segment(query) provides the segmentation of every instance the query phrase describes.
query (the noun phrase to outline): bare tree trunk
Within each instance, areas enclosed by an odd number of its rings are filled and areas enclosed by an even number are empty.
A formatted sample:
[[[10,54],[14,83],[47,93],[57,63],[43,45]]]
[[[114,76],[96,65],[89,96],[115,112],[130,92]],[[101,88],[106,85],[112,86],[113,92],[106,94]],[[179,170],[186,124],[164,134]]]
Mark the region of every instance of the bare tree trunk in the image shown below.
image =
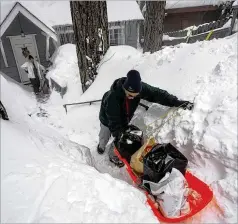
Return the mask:
[[[89,87],[94,80],[97,74],[97,66],[100,62],[101,58],[105,54],[109,47],[109,43],[108,36],[109,38],[108,23],[107,10],[106,1],[70,1],[71,13],[73,24],[77,54],[81,80],[82,84],[83,92]]]
[[[163,33],[163,25],[165,14],[165,9],[166,1],[147,1],[146,4],[145,22],[144,41],[144,45],[143,52],[148,52],[148,51],[152,53],[161,49],[162,45]]]

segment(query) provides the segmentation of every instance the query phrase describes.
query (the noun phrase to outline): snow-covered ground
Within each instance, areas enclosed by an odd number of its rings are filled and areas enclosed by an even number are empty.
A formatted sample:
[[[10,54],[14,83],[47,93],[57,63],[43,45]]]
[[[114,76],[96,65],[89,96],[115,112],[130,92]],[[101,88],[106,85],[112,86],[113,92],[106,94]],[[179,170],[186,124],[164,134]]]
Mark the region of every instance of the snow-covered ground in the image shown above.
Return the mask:
[[[70,100],[79,102],[100,99],[116,78],[124,76],[132,68],[137,69],[141,74],[143,81],[166,90],[182,99],[194,101],[195,105],[193,111],[172,111],[167,115],[177,115],[160,128],[161,120],[156,120],[170,108],[150,103],[150,109],[146,112],[143,108],[139,108],[133,122],[143,130],[146,135],[154,135],[159,142],[171,142],[180,149],[189,160],[188,168],[200,178],[211,186],[214,192],[214,199],[204,210],[185,222],[190,223],[237,223],[237,90],[237,34],[234,35],[223,39],[200,42],[192,44],[181,44],[174,47],[165,47],[162,51],[151,54],[143,54],[133,48],[127,46],[111,47],[105,56],[99,67],[99,74],[95,81],[85,93],[80,96],[81,84],[69,88],[78,88],[80,91],[69,90],[62,100],[58,93],[53,92],[48,101],[43,104],[39,102],[35,103],[34,98],[19,87],[5,80],[1,81],[1,86],[5,91],[1,94],[1,99],[9,113],[10,122],[1,121],[2,183],[2,205],[1,218],[3,222],[35,221],[42,222],[157,222],[148,206],[144,204],[145,198],[142,193],[132,186],[124,168],[120,169],[110,163],[107,154],[97,155],[96,148],[98,141],[99,123],[98,116],[100,104],[69,106],[67,115],[62,105]],[[62,78],[61,74],[67,74],[70,80],[70,73],[74,79],[76,73],[62,64],[68,55],[61,52],[54,59],[60,63],[54,65],[49,74]],[[72,57],[67,63],[76,60],[75,48],[71,45],[60,47],[71,53]],[[46,112],[46,116],[41,116],[41,110]],[[12,95],[13,91],[17,93],[17,99]],[[64,76],[65,82],[67,86],[67,77]],[[27,113],[31,114],[30,118]]]
[[[51,59],[53,63],[51,70],[47,73],[47,77],[49,81],[52,79],[57,83],[63,88],[67,88],[67,94],[65,98],[64,96],[64,103],[71,102],[75,100],[76,100],[81,96],[82,92],[81,82],[79,73],[77,57],[76,52],[76,46],[72,44],[66,44],[59,48],[58,48],[52,56]]]

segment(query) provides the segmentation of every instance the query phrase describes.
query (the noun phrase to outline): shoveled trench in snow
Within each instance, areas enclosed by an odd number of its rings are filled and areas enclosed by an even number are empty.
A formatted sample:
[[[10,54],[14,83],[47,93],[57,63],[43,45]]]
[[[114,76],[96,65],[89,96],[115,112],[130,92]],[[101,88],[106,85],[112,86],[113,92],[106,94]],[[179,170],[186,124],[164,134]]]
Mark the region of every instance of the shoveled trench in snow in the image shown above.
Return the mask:
[[[161,51],[151,54],[142,54],[135,49],[127,46],[111,47],[99,66],[99,73],[95,81],[85,93],[79,98],[79,102],[98,99],[108,90],[115,79],[124,76],[131,69],[137,69],[141,74],[143,81],[166,90],[181,99],[194,101],[195,107],[192,112],[180,109],[176,112],[176,116],[159,129],[161,122],[158,117],[168,111],[169,108],[159,105],[149,103],[150,109],[146,112],[143,108],[139,108],[132,122],[143,130],[145,134],[152,133],[159,142],[171,142],[189,158],[189,169],[213,188],[215,196],[212,205],[203,211],[200,216],[194,217],[194,222],[236,222],[237,204],[237,120],[237,34],[227,38],[190,44],[181,44],[174,47],[167,47]],[[98,117],[100,102],[90,105],[72,106],[68,108],[67,116],[62,107],[50,115],[58,122],[53,124],[60,124],[62,132],[72,140],[89,147],[95,160],[97,168],[102,172],[110,173],[114,177],[128,181],[128,177],[123,169],[120,170],[109,163],[107,154],[97,156],[96,147],[98,142],[99,122]],[[55,93],[48,105],[49,110],[57,97]],[[154,122],[151,127],[145,127],[152,122]],[[58,111],[62,120],[58,120]],[[173,114],[170,112],[167,117]]]
[[[124,76],[132,68],[137,69],[141,74],[143,81],[166,90],[182,99],[194,101],[196,107],[191,111],[178,110],[175,117],[167,122],[163,127],[159,129],[161,122],[158,117],[168,111],[169,108],[159,105],[149,103],[150,109],[146,112],[143,108],[139,108],[132,122],[143,130],[145,134],[152,133],[159,142],[171,142],[187,156],[189,160],[188,168],[200,178],[209,184],[214,189],[214,198],[207,208],[191,219],[185,222],[190,223],[237,223],[237,93],[237,34],[227,38],[190,44],[181,44],[174,47],[167,47],[161,51],[151,54],[142,54],[135,49],[127,46],[110,48],[99,67],[99,74],[95,81],[83,95],[76,91],[69,91],[62,100],[58,93],[53,92],[48,102],[43,105],[39,103],[34,107],[39,107],[47,111],[49,117],[38,117],[36,112],[29,118],[25,109],[20,115],[15,115],[16,108],[11,108],[9,103],[6,107],[10,112],[10,117],[21,123],[23,118],[26,123],[31,137],[31,129],[34,128],[33,136],[38,139],[38,135],[46,136],[51,139],[53,134],[54,143],[49,153],[40,143],[37,150],[42,150],[39,158],[31,157],[26,159],[37,161],[43,161],[47,158],[57,164],[55,173],[64,175],[50,187],[46,184],[47,194],[38,207],[37,211],[31,212],[26,208],[31,215],[27,220],[46,222],[54,221],[77,222],[156,222],[151,212],[143,203],[145,199],[139,191],[124,182],[130,182],[124,168],[120,169],[110,163],[107,154],[98,155],[96,151],[98,140],[99,124],[98,115],[100,107],[100,102],[90,105],[70,106],[67,115],[62,105],[71,99],[81,101],[100,99],[115,79]],[[81,165],[81,160],[70,160],[67,155],[59,155],[57,143],[67,138],[81,145],[88,147],[93,158],[94,165],[99,172],[86,164]],[[60,54],[55,56],[60,63],[52,68],[51,74],[64,74],[64,49]],[[76,62],[75,46],[61,47],[75,55],[72,60]],[[76,76],[69,65],[67,69],[69,80],[65,79],[66,83]],[[16,207],[7,207],[7,212],[18,211],[23,196],[19,201]],[[64,174],[58,169],[67,163]],[[8,185],[6,180],[4,189],[9,195]],[[19,172],[24,165],[25,160],[19,165]],[[21,192],[25,193],[24,188],[16,185]],[[14,221],[14,215],[12,220],[6,215],[4,220]],[[69,152],[72,143],[66,143]],[[36,110],[27,106],[29,112]],[[22,109],[28,104],[18,105]],[[26,220],[26,216],[22,215],[21,220]],[[28,101],[29,105],[34,105],[33,101]],[[145,126],[154,122],[149,128]],[[10,200],[14,201],[15,193]],[[53,172],[48,167],[47,172]],[[81,187],[82,179],[85,184]],[[50,125],[49,129],[43,125]],[[5,140],[6,145],[11,144]],[[8,135],[3,138],[8,140]],[[14,184],[17,179],[13,178]],[[5,125],[10,125],[3,121]],[[8,167],[6,163],[3,167]],[[76,93],[73,97],[72,92]],[[21,177],[17,176],[21,181]]]
[[[89,149],[65,138],[55,130],[48,126],[42,124],[41,120],[33,116],[28,116],[29,112],[37,106],[38,106],[34,94],[24,89],[17,84],[1,75],[1,99],[9,115],[10,121],[5,121],[1,119],[1,216],[1,222],[7,223],[10,222],[24,223],[28,222],[39,223],[43,222],[47,223],[56,222],[90,222],[111,222],[156,222],[149,207],[145,203],[146,198],[140,191],[125,182],[117,180],[106,174],[100,174],[94,166],[94,162]]]

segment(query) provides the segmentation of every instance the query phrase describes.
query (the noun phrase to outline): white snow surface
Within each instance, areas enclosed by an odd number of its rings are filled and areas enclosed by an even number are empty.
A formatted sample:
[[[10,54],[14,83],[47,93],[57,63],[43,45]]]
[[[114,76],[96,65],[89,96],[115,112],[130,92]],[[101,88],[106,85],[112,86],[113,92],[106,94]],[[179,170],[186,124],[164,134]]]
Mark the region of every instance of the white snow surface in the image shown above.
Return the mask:
[[[232,6],[237,6],[238,4],[238,0],[237,0],[233,2]]]
[[[108,19],[109,22],[123,21],[130,20],[144,20],[144,18],[140,9],[139,6],[136,1],[107,1],[107,5]]]
[[[34,15],[48,26],[51,27],[57,25],[72,24],[72,21],[69,1],[18,1],[20,3],[26,8]],[[144,19],[141,12],[139,7],[136,1],[107,1],[108,22],[113,22],[131,20],[142,20]],[[17,1],[7,0],[9,1],[0,1],[1,7],[1,23],[8,14],[14,5]]]
[[[37,223],[55,223],[70,222],[94,223],[133,222],[155,222],[152,212],[145,202],[146,198],[142,193],[132,186],[125,182],[115,179],[107,174],[102,174],[95,169],[93,159],[88,148],[77,144],[68,140],[56,131],[42,123],[40,117],[28,116],[29,113],[39,106],[35,101],[33,94],[25,91],[19,85],[7,80],[1,74],[1,99],[8,113],[10,121],[5,121],[1,119],[1,217],[1,223],[24,223],[28,222]]]
[[[237,102],[237,34],[223,39],[199,42],[192,44],[183,44],[173,47],[166,47],[161,51],[151,54],[143,54],[131,47],[125,46],[111,47],[100,64],[97,78],[85,93],[79,98],[78,102],[101,99],[105,91],[109,89],[115,79],[124,76],[131,69],[137,69],[141,74],[143,80],[150,84],[166,90],[182,99],[194,101],[196,107],[191,111],[178,110],[175,118],[170,120],[159,130],[161,121],[156,119],[167,111],[168,107],[152,104],[146,113],[143,108],[139,108],[132,122],[143,130],[146,135],[153,134],[159,142],[170,142],[179,148],[189,160],[189,169],[196,175],[212,187],[214,191],[214,199],[202,212],[187,222],[212,223],[237,222]],[[68,106],[68,115],[65,114],[63,107],[53,110],[51,120],[55,128],[62,127],[61,132],[70,139],[90,148],[98,171],[109,173],[114,177],[128,181],[128,177],[124,171],[117,168],[110,164],[107,155],[98,156],[96,150],[98,140],[99,124],[98,117],[100,102],[90,105]],[[51,105],[62,101],[54,94],[46,107],[49,112]],[[151,126],[146,128],[152,121],[156,121]]]
[[[7,90],[2,93],[1,100],[9,112],[10,122],[1,121],[1,128],[8,131],[1,132],[2,168],[2,191],[5,196],[1,199],[2,206],[7,203],[1,215],[3,221],[20,222],[110,222],[144,222],[148,223],[157,222],[150,209],[145,204],[145,198],[142,193],[132,186],[124,167],[120,169],[110,163],[107,154],[109,146],[103,155],[98,155],[96,151],[100,123],[98,118],[100,103],[70,106],[66,115],[62,105],[69,100],[67,94],[62,98],[54,90],[48,101],[43,104],[39,102],[35,104],[17,85],[8,90],[7,81],[0,83]],[[132,122],[143,130],[145,135],[154,135],[158,142],[170,142],[180,150],[189,160],[188,169],[212,188],[214,193],[214,198],[208,206],[195,216],[185,221],[185,223],[237,223],[237,128],[237,33],[226,38],[187,44],[183,43],[174,47],[166,47],[162,50],[153,54],[147,53],[143,54],[131,47],[127,46],[110,47],[99,67],[97,78],[85,93],[79,96],[77,90],[75,96],[71,95],[74,100],[78,98],[78,102],[100,99],[116,78],[123,77],[131,69],[136,69],[140,72],[143,81],[166,90],[181,99],[194,101],[195,106],[192,111],[185,111],[181,109],[174,113],[175,117],[167,121],[164,126],[160,128],[161,120],[156,120],[162,115],[167,112],[169,108],[156,104],[147,103],[151,107],[146,113],[143,108],[139,107]],[[78,147],[83,151],[89,148],[92,158],[88,154],[84,157],[78,155]],[[66,45],[67,51],[76,57],[75,50],[71,45]],[[69,80],[77,75],[66,67]],[[16,135],[18,139],[22,137],[24,141],[18,140],[17,145],[9,139]],[[62,64],[64,56],[57,54],[55,60]],[[39,116],[40,110],[46,110],[48,117]],[[17,93],[18,99],[11,95],[13,91]],[[56,146],[64,140],[63,147]],[[166,120],[173,114],[169,111]],[[32,114],[31,119],[26,114],[27,112]],[[71,152],[72,143],[76,149]],[[68,150],[59,150],[65,146]],[[68,142],[67,138],[76,143]],[[17,104],[12,104],[13,98]],[[76,58],[69,59],[75,62]]]
[[[64,102],[67,103],[75,101],[81,96],[82,92],[82,88],[81,83],[78,66],[78,62],[76,52],[76,46],[73,44],[66,44],[64,45],[59,47],[52,57],[51,59],[53,63],[53,64],[47,74],[48,81],[52,79],[56,82],[62,87],[66,87],[67,89],[67,93],[64,97]]]

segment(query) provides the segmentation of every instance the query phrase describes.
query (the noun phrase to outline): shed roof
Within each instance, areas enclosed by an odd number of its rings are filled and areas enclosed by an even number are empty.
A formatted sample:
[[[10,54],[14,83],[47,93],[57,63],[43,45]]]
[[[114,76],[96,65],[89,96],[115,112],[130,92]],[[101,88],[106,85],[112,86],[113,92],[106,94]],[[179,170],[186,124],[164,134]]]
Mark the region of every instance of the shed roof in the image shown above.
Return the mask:
[[[72,24],[72,21],[69,1],[11,1],[1,1],[1,18],[0,22],[2,23],[13,7],[16,2],[19,2],[23,6],[36,17],[43,22],[47,26],[52,28],[53,26],[57,25]],[[121,21],[134,20],[142,20],[144,19],[139,7],[136,1],[107,1],[108,21],[111,22]]]

